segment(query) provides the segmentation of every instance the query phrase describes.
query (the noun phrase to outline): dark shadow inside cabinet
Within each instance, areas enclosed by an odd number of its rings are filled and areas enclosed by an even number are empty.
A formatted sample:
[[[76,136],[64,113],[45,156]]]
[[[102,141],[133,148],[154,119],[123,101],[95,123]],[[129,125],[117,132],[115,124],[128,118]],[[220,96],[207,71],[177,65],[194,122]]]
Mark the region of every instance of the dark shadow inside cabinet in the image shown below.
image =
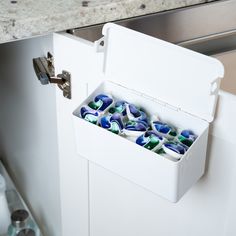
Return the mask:
[[[41,37],[8,43],[0,45],[0,105],[1,109],[0,114],[0,158],[32,213],[41,229],[43,235],[61,235],[59,186],[58,153],[57,138],[56,115],[56,95],[54,86],[41,86],[33,70],[32,62],[32,58],[40,56],[44,56],[47,51],[52,51],[52,36]]]

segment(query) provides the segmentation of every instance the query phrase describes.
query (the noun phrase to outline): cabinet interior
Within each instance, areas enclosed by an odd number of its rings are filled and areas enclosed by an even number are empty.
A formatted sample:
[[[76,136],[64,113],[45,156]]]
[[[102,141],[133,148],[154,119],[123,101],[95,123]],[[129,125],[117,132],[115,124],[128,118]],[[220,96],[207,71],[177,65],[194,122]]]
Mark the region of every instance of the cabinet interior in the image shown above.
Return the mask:
[[[32,212],[44,235],[60,235],[60,216],[58,158],[57,138],[56,113],[55,86],[51,85],[47,86],[42,86],[37,79],[33,70],[32,63],[32,57],[45,56],[47,51],[52,51],[52,36],[45,36],[0,45],[0,104],[1,108],[0,115],[0,157],[21,194]]]

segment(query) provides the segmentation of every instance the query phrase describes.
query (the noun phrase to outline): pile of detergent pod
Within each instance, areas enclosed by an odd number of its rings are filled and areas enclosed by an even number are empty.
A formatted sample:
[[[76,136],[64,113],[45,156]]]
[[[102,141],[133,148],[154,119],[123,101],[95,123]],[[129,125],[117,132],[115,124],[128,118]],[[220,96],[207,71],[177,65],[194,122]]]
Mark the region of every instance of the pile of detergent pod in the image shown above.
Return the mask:
[[[83,105],[80,110],[80,117],[91,123],[95,124],[116,134],[131,140],[141,146],[167,158],[175,161],[180,159],[197,138],[197,136],[190,130],[179,130],[172,125],[162,121],[156,116],[149,117],[145,111],[137,106],[126,101],[120,100],[115,101],[115,100],[111,95],[99,94],[91,101],[87,105]]]

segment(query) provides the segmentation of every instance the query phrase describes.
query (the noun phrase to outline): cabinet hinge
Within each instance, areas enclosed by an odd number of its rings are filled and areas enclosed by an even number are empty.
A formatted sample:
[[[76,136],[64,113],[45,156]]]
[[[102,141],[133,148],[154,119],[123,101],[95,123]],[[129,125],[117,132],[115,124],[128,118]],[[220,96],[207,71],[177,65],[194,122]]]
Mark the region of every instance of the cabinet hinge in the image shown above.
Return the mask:
[[[43,57],[33,58],[33,66],[36,74],[38,78],[42,85],[47,85],[45,84],[53,83],[57,84],[59,88],[63,91],[63,96],[69,99],[71,99],[71,77],[70,73],[64,70],[63,70],[61,74],[55,75],[54,63],[52,54],[48,51],[47,57]]]

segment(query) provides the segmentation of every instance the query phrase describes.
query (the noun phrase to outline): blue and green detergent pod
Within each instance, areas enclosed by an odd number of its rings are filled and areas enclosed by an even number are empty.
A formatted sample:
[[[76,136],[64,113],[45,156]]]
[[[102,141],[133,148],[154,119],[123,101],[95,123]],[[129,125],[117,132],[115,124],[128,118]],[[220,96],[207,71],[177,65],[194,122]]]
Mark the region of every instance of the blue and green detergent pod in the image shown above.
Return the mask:
[[[134,121],[130,120],[125,124],[124,133],[127,136],[134,137],[138,137],[148,130],[148,126],[147,126],[146,122],[140,121]]]
[[[172,142],[168,142],[164,143],[162,147],[165,152],[165,153],[178,160],[184,155],[187,150],[187,147],[178,142],[170,141]]]
[[[92,109],[95,110],[97,110],[101,112],[105,112],[113,103],[114,101],[112,97],[104,94],[101,94],[97,95],[94,99],[94,101],[89,102],[88,106]]]
[[[81,118],[82,118],[87,121],[94,124],[97,124],[99,118],[101,114],[100,113],[100,112],[94,110],[87,106],[82,106],[80,110],[80,114]]]
[[[155,152],[156,151],[161,148],[163,143],[164,143],[164,138],[158,134],[154,131],[146,131],[143,135],[139,136],[136,141],[137,144]]]
[[[147,127],[149,124],[149,120],[147,114],[143,111],[135,106],[136,105],[130,104],[126,104],[126,108],[127,116],[130,121],[134,121],[146,123]]]
[[[119,101],[117,101],[114,106],[113,106],[110,108],[109,108],[108,112],[111,114],[119,113],[120,114],[124,117],[127,115],[126,108],[126,104],[128,104],[128,102],[121,100]]]
[[[196,134],[195,135],[193,131],[189,130],[183,130],[178,136],[178,141],[183,144],[187,146],[188,147],[190,147],[197,138],[198,136]]]
[[[124,127],[122,120],[121,115],[117,113],[116,113],[112,115],[108,115],[101,117],[99,123],[101,127],[110,131],[116,134],[121,134]]]
[[[154,121],[151,121],[151,125],[152,129],[161,135],[170,140],[174,139],[177,135],[177,131],[176,128],[171,125],[168,124],[160,121],[158,120]]]

